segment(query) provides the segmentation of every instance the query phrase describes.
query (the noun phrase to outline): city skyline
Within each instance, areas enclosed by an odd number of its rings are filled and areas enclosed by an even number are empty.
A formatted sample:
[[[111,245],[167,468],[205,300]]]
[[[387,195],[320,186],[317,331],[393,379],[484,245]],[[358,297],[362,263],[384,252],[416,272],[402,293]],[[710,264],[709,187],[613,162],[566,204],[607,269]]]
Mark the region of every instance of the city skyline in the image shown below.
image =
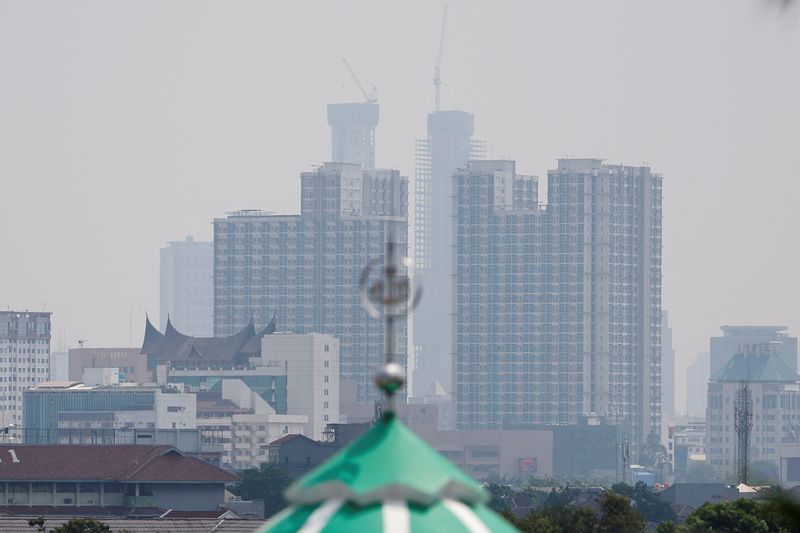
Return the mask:
[[[0,268],[5,306],[54,312],[53,347],[87,338],[95,346],[137,345],[145,310],[155,316],[158,308],[158,250],[166,241],[192,233],[199,241],[211,238],[210,221],[228,211],[250,207],[279,212],[297,212],[300,201],[294,176],[330,154],[330,134],[324,115],[326,104],[360,99],[339,57],[358,57],[359,73],[377,84],[381,110],[376,159],[413,176],[413,139],[423,137],[425,116],[434,106],[430,77],[441,21],[441,6],[418,3],[409,8],[363,9],[363,20],[395,19],[391,33],[417,22],[417,40],[388,39],[405,45],[361,46],[362,41],[388,29],[366,26],[366,36],[338,31],[339,46],[321,53],[327,25],[349,28],[364,27],[328,5],[316,4],[317,18],[300,8],[265,9],[260,16],[286,19],[280,24],[320,38],[299,46],[292,56],[318,52],[309,65],[288,66],[280,54],[268,54],[269,44],[297,42],[275,22],[271,32],[242,23],[244,13],[165,7],[159,19],[148,8],[93,6],[92,20],[102,22],[79,34],[74,31],[86,9],[62,10],[36,24],[25,24],[41,12],[21,4],[4,8],[0,50],[24,50],[23,54],[0,55],[17,75],[3,90],[1,136],[12,150],[0,164],[0,172],[16,178],[11,189],[21,199],[4,208],[1,221],[10,228],[35,211],[38,217],[21,232],[8,232],[0,241],[6,249],[25,249],[28,260],[5,262]],[[689,2],[656,7],[652,12],[615,2],[601,9],[583,3],[554,7],[495,8],[489,17],[474,3],[451,5],[442,107],[469,110],[479,118],[476,136],[492,140],[486,157],[512,156],[525,171],[543,176],[551,161],[567,152],[631,163],[644,158],[670,178],[670,201],[665,209],[664,307],[670,309],[679,372],[721,324],[786,324],[792,333],[800,330],[793,308],[800,295],[787,245],[799,221],[791,206],[799,185],[790,178],[799,166],[789,128],[800,116],[798,75],[786,66],[798,37],[779,16],[745,1],[689,7]],[[241,42],[201,43],[195,32],[215,28],[242,33]],[[155,37],[151,48],[132,50],[139,25],[147,25]],[[131,89],[146,75],[166,80],[161,90],[146,85],[136,97]],[[542,24],[523,41],[518,30],[528,21],[551,19],[554,25]],[[611,24],[631,31],[626,38],[592,33]],[[557,32],[573,23],[579,26],[574,44],[560,40]],[[647,85],[618,80],[625,71],[649,76]],[[586,92],[579,83],[588,75],[599,82]],[[279,108],[292,101],[296,122]],[[231,79],[211,83],[214,72],[225,72]],[[486,36],[475,36],[475,27],[486,20]],[[32,236],[48,245],[25,248]],[[679,44],[672,25],[684,22]],[[177,26],[187,9],[190,16],[185,27]],[[285,85],[271,83],[276,71]],[[176,61],[184,66],[168,78]],[[135,213],[118,200],[130,199]],[[103,260],[89,260],[102,248]],[[176,29],[185,42],[169,37]],[[545,44],[560,42],[557,53]],[[639,37],[636,51],[627,43]]]

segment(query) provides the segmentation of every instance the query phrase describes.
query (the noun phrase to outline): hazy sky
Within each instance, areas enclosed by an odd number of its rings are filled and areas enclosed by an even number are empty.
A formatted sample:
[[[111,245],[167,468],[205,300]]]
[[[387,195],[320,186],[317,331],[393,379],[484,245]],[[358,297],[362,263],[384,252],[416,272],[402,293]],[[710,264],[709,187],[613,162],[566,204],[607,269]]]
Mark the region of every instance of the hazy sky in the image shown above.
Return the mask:
[[[346,56],[361,76],[377,85],[381,109],[377,162],[413,176],[413,140],[425,135],[426,114],[433,106],[432,69],[438,43],[442,2],[202,2],[198,1],[54,2],[0,0],[0,306],[54,312],[54,346],[86,338],[92,346],[128,345],[131,315],[133,345],[140,343],[144,313],[158,314],[158,250],[167,240],[211,238],[211,218],[242,207],[292,213],[299,211],[299,173],[331,157],[324,105],[361,98],[340,60]],[[475,112],[477,136],[487,140],[491,156],[517,159],[518,171],[543,176],[562,155],[589,156],[625,163],[648,163],[664,176],[664,308],[669,309],[679,358],[692,359],[723,324],[780,323],[800,334],[798,246],[800,180],[800,10],[777,11],[765,0],[466,2],[450,0],[444,64],[443,107]]]

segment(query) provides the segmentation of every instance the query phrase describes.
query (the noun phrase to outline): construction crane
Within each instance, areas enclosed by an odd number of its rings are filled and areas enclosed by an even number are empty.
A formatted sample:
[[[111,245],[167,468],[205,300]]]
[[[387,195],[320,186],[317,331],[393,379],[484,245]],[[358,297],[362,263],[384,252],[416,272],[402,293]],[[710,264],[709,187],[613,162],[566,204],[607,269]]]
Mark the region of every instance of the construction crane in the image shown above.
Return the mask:
[[[447,16],[447,5],[445,4],[444,8],[438,53],[436,65],[434,67],[434,77],[433,81],[435,89],[435,111],[439,112],[440,107],[441,65],[442,61],[444,41]]]
[[[344,63],[355,83],[363,95],[366,103],[377,103],[377,99],[376,95],[377,91],[376,87],[373,84],[371,91],[367,92],[350,64],[345,57],[341,59]]]

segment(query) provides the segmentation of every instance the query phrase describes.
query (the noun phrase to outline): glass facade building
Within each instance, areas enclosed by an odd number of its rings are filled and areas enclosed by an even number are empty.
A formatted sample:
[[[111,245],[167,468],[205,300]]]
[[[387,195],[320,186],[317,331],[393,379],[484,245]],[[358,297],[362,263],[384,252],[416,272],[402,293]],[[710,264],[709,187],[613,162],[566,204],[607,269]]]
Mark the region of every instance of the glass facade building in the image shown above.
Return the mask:
[[[89,388],[78,390],[71,390],[38,388],[24,391],[24,426],[20,432],[26,444],[59,444],[59,414],[65,412],[154,411],[158,389],[141,390],[143,389],[127,390],[109,387],[101,389]]]

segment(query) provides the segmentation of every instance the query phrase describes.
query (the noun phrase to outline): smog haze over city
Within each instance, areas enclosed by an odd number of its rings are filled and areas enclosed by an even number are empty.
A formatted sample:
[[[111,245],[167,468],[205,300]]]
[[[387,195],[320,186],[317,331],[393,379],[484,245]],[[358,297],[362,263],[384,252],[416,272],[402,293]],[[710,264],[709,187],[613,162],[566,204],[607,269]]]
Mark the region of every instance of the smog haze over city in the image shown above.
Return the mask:
[[[240,209],[259,209],[278,214],[300,213],[300,176],[331,158],[331,132],[326,120],[327,103],[363,101],[363,95],[341,58],[346,58],[367,90],[375,87],[381,115],[376,131],[376,167],[396,169],[414,183],[416,139],[426,138],[426,115],[434,110],[433,70],[440,44],[443,2],[252,2],[32,2],[0,1],[0,175],[2,179],[0,301],[4,309],[52,312],[52,350],[74,348],[82,338],[92,346],[141,346],[146,314],[159,315],[159,251],[168,241],[213,240],[213,220]],[[485,159],[515,159],[517,173],[539,176],[540,202],[545,200],[547,173],[564,157],[604,159],[605,163],[646,166],[663,176],[663,310],[668,310],[676,356],[676,409],[685,412],[684,369],[726,325],[783,324],[793,336],[800,332],[797,230],[800,226],[800,153],[797,128],[800,123],[800,9],[760,0],[491,2],[449,0],[441,70],[441,109],[467,110],[475,116],[475,137],[486,140]]]

